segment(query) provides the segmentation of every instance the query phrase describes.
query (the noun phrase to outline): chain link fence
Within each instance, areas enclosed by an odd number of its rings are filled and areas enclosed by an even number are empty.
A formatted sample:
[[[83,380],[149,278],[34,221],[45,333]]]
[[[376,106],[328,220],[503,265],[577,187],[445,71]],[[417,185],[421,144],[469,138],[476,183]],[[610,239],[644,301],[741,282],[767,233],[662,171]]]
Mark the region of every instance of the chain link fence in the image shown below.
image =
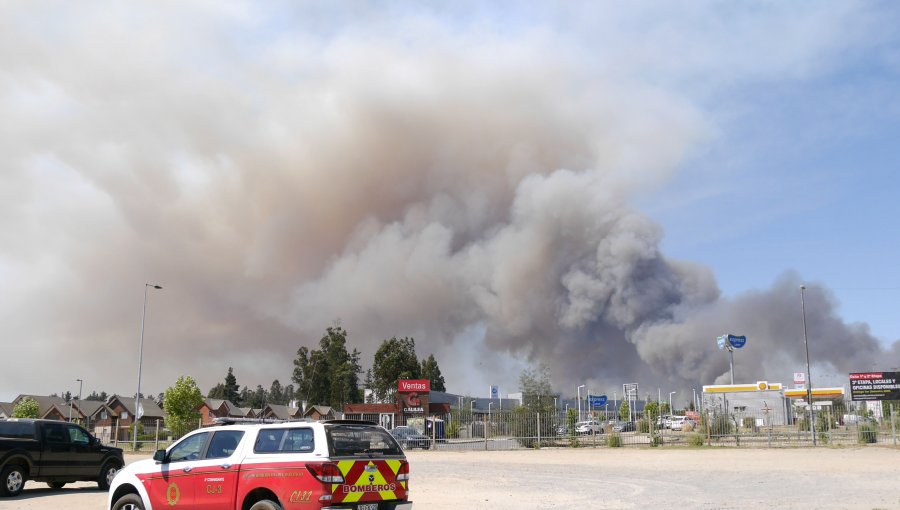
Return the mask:
[[[533,413],[517,411],[505,411],[486,414],[453,413],[432,419],[412,419],[392,425],[405,427],[417,439],[403,443],[407,447],[444,450],[510,450],[534,448],[603,448],[607,447],[706,446],[757,448],[867,445],[871,444],[897,446],[900,429],[900,410],[885,408],[886,416],[876,419],[855,410],[835,414],[830,408],[815,412],[813,432],[810,431],[808,412],[794,411],[786,413],[738,411],[726,412],[720,409],[710,409],[685,416],[662,417],[649,420],[638,415],[634,421],[606,420],[603,415],[578,421],[574,416],[561,413]]]

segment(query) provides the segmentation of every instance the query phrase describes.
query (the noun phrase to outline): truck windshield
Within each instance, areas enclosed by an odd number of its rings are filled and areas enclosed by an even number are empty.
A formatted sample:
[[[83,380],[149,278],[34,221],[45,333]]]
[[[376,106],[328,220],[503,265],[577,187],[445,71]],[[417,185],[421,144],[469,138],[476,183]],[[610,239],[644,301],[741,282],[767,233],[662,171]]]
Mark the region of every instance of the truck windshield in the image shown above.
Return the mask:
[[[326,427],[326,435],[328,439],[330,455],[338,457],[345,456],[360,456],[364,457],[381,456],[403,456],[401,448],[390,434],[382,428],[371,425],[359,424],[340,424]]]

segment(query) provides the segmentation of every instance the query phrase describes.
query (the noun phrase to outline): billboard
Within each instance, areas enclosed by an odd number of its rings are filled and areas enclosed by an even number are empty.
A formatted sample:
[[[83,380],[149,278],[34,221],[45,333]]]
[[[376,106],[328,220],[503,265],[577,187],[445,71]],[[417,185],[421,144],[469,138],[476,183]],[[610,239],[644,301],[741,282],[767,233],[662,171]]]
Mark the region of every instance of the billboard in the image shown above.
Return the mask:
[[[430,388],[430,380],[398,380],[398,396],[402,414],[425,414],[428,409],[428,404]]]
[[[849,374],[851,395],[851,400],[855,401],[888,400],[900,400],[900,372],[867,372],[865,373],[853,373]]]

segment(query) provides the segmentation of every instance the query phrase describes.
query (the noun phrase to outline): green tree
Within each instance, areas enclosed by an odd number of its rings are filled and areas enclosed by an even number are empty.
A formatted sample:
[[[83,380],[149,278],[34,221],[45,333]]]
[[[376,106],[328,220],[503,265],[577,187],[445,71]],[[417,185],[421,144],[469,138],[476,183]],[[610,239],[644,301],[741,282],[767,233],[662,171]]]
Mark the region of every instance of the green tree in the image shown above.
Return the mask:
[[[163,407],[167,415],[166,422],[168,427],[177,438],[194,429],[198,423],[200,416],[198,408],[203,402],[203,396],[194,379],[189,376],[180,376],[173,387],[168,387],[164,394]]]
[[[245,403],[250,406],[249,407],[258,409],[263,408],[268,404],[274,404],[274,402],[270,401],[267,391],[259,384],[254,391],[250,393]]]
[[[375,353],[372,370],[372,389],[378,401],[392,401],[397,390],[398,379],[421,379],[421,366],[418,361],[415,351],[415,340],[408,337],[400,338],[393,337],[384,341]]]
[[[85,400],[92,401],[100,401],[104,402],[108,400],[108,394],[104,391],[98,394],[96,391],[92,391],[91,394],[86,397],[85,396]]]
[[[520,390],[523,396],[522,407],[531,412],[540,413],[554,413],[554,404],[552,386],[550,381],[551,375],[549,367],[543,364],[536,369],[530,367],[523,370],[520,376]]]
[[[273,404],[280,405],[286,405],[287,403],[285,398],[284,389],[281,385],[277,379],[272,382],[268,394],[268,401]]]
[[[442,376],[441,371],[433,354],[430,354],[428,358],[422,361],[421,366],[421,377],[430,381],[431,390],[445,392],[446,390],[444,377]]]
[[[295,359],[292,380],[297,384],[296,397],[305,400],[310,404],[323,404],[337,408],[344,403],[358,403],[362,401],[362,393],[359,387],[359,374],[362,370],[359,361],[360,353],[355,348],[351,353],[347,349],[347,331],[338,326],[326,328],[326,333],[320,340],[320,349],[310,350],[304,346],[299,348]]]
[[[224,387],[225,399],[230,401],[238,405],[241,405],[240,388],[233,373],[233,368],[229,366],[225,379]]]
[[[40,409],[37,401],[30,397],[26,396],[20,400],[18,404],[14,407],[12,415],[13,418],[39,418]]]
[[[288,404],[296,399],[295,390],[293,384],[289,384],[284,387],[284,399],[286,404]]]
[[[622,401],[620,406],[619,411],[620,420],[625,421],[630,421],[630,409],[629,405],[627,401]]]
[[[659,409],[660,407],[659,402],[653,401],[648,401],[644,408],[644,417],[648,420],[650,424],[655,424],[659,415]]]
[[[212,388],[211,388],[207,394],[207,397],[213,399],[220,399],[225,400],[225,386],[223,383],[219,383]]]
[[[671,414],[671,410],[670,405],[668,402],[661,402],[660,405],[660,411],[661,415],[669,415]]]
[[[545,418],[540,421],[540,435],[544,437],[554,436],[556,424],[550,417],[555,415],[554,401],[550,379],[550,368],[546,365],[542,365],[536,369],[529,367],[522,371],[520,375],[520,390],[523,396],[522,405],[516,408],[516,413],[532,416],[539,414]],[[533,447],[537,445],[531,438],[519,439],[519,443],[526,447]]]
[[[249,388],[245,384],[242,388],[240,392],[240,401],[242,406],[246,406],[253,407],[250,403],[251,403],[253,394]],[[222,393],[223,397],[218,398],[224,398],[224,384],[222,384]]]

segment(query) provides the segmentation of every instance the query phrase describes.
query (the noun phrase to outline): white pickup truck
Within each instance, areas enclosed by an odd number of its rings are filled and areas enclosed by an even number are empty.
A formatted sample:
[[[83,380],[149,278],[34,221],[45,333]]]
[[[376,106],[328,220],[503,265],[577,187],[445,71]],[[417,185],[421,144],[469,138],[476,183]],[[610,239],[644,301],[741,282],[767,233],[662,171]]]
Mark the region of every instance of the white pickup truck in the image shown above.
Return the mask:
[[[401,447],[385,429],[373,423],[347,420],[332,420],[320,422],[290,422],[267,424],[228,424],[197,430],[187,435],[166,450],[158,450],[153,458],[132,463],[117,473],[110,488],[108,510],[146,510],[170,508],[224,510],[412,510],[412,504],[408,499],[409,465]]]

